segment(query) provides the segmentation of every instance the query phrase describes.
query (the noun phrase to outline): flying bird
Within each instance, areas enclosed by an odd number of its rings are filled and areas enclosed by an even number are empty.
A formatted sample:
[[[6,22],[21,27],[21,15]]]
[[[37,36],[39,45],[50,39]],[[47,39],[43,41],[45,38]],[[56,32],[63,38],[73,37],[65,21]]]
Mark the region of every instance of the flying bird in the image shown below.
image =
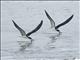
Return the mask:
[[[59,29],[60,27],[65,25],[70,22],[74,15],[72,14],[68,19],[56,26],[54,21],[50,16],[46,10],[45,9],[45,13],[51,24],[51,30],[53,31],[54,30],[58,32],[58,37],[61,33],[61,31]]]
[[[41,20],[40,24],[33,30],[30,32],[26,34],[26,32],[20,27],[16,24],[14,20],[12,20],[12,21],[14,25],[19,31],[21,34],[22,35],[21,40],[18,40],[18,42],[20,46],[21,48],[22,46],[21,50],[25,49],[25,48],[30,46],[31,45],[33,40],[30,36],[31,34],[37,32],[41,27],[43,23],[43,20]]]

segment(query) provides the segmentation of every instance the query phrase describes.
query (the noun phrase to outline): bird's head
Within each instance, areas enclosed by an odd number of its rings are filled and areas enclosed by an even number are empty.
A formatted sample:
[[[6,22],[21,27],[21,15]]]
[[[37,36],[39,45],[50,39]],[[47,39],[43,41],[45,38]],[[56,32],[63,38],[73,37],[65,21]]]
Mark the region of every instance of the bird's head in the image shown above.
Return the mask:
[[[27,38],[31,39],[33,38],[29,37]]]
[[[61,31],[57,29],[57,30],[59,33],[60,36],[62,33]]]
[[[35,41],[30,37],[28,36],[29,39],[31,39],[31,41]]]
[[[58,33],[59,32],[61,31],[57,29]]]

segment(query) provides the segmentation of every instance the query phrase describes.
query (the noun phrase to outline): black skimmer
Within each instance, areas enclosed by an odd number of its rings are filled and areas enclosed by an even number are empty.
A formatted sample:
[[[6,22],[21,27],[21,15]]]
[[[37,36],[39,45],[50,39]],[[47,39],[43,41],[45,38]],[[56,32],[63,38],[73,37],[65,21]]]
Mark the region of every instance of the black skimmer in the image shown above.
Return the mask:
[[[72,13],[72,17],[71,15],[68,19],[56,26],[55,27],[55,22],[54,21],[47,12],[45,9],[45,13],[51,24],[51,31],[49,28],[49,32],[47,29],[48,33],[53,33],[53,31],[57,31],[58,32],[57,36],[58,36],[62,33],[61,32],[59,29],[60,27],[68,23],[69,22],[70,22],[74,15]]]
[[[21,50],[25,49],[25,48],[30,46],[31,45],[33,40],[30,36],[31,34],[37,32],[41,27],[43,23],[42,19],[40,23],[34,30],[33,30],[30,32],[26,34],[26,32],[21,28],[12,20],[12,21],[14,25],[19,31],[21,33],[22,37],[20,39],[22,40],[18,40],[19,45],[20,45],[21,48],[22,46]]]

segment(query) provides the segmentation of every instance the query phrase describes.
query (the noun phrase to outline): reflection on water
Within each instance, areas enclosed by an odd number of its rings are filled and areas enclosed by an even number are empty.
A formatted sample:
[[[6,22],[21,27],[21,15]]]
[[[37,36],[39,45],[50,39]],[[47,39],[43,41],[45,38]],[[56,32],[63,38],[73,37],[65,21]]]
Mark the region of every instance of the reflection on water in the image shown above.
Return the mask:
[[[42,58],[55,59],[56,59],[56,58],[61,60],[62,58],[62,60],[65,59],[70,59],[71,60],[71,58],[75,57],[71,55],[69,55],[67,54],[72,52],[73,51],[69,52],[67,51],[63,52],[59,51],[55,51],[55,50],[54,48],[54,52],[47,52],[51,50],[41,52],[39,53],[35,52],[38,50],[33,51],[34,50],[30,50],[18,51],[13,52],[15,51],[11,51],[9,52],[9,50],[4,52],[11,53],[10,54],[2,57],[7,57],[9,59],[20,59],[18,60],[25,59],[32,59],[37,58],[35,59],[39,58],[38,59],[42,57]],[[39,52],[40,51],[38,51],[38,52]]]
[[[77,50],[70,48],[73,47],[70,45],[74,44],[69,41],[73,40],[71,38],[73,37],[69,36],[62,36],[62,35],[58,37],[52,37],[54,36],[49,37],[50,40],[47,44],[46,42],[46,46],[45,46],[42,48],[41,49],[38,45],[38,48],[36,45],[35,47],[33,43],[31,46],[32,47],[26,48],[26,49],[19,46],[16,48],[14,48],[18,45],[14,46],[12,46],[5,48],[1,50],[2,54],[2,57],[8,57],[9,58],[10,56],[10,59],[20,59],[18,60],[22,59],[35,58],[42,58],[40,57],[45,58],[51,58],[49,59],[53,58],[52,59],[58,58],[56,59],[62,59],[62,60],[66,58],[69,58],[76,57],[77,53]],[[10,42],[12,45],[12,43],[14,44],[16,43]],[[71,46],[71,47],[67,47],[67,45]],[[42,38],[41,41],[43,41]],[[44,43],[45,42],[41,43],[44,44]],[[37,43],[39,43],[38,41]],[[13,48],[15,49],[12,49]]]

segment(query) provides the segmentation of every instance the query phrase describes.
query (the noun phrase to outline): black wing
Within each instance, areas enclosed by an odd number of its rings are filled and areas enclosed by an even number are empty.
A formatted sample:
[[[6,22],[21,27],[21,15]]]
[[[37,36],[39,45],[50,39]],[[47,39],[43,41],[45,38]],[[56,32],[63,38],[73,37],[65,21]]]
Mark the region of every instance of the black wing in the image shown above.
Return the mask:
[[[70,21],[72,20],[70,19],[72,19],[74,15],[72,15],[72,16],[67,19],[67,20],[60,24],[55,27],[55,29],[57,29],[62,26],[66,24]]]
[[[19,30],[22,36],[25,36],[26,35],[25,31],[21,28],[12,20],[12,22],[13,22],[15,27]]]
[[[28,36],[29,36],[33,33],[39,30],[41,27],[43,23],[42,19],[40,23],[34,30],[33,30],[25,35]]]
[[[45,9],[45,11],[46,15],[48,19],[49,19],[51,24],[51,28],[55,27],[55,22],[54,21],[49,15]]]

